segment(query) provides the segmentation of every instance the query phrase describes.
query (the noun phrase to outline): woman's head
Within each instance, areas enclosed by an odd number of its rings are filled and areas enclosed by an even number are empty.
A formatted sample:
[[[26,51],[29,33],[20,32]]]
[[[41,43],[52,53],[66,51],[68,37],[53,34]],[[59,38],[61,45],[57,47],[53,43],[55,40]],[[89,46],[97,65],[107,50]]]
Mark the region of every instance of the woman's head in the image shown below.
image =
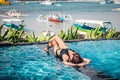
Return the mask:
[[[77,53],[75,54],[73,54],[73,55],[72,63],[79,64],[77,63],[82,63],[83,61],[83,60],[79,54]]]

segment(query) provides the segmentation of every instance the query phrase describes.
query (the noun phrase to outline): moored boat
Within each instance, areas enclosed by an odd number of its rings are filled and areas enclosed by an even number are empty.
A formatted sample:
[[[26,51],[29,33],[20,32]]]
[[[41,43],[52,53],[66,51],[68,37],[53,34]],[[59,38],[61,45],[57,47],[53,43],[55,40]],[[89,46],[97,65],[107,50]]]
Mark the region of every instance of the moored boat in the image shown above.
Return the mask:
[[[49,21],[58,22],[63,22],[64,20],[65,19],[53,18],[48,18]]]
[[[111,10],[113,11],[120,11],[120,8],[115,8],[113,9]]]
[[[30,16],[25,13],[20,11],[18,11],[14,9],[12,10],[10,10],[4,13],[0,14],[0,16],[5,17],[17,17],[26,16]]]
[[[51,5],[55,3],[49,0],[45,0],[47,1],[42,1],[41,4],[44,5]]]
[[[37,19],[39,21],[45,21],[46,19],[46,21],[59,22],[67,21],[68,20],[72,20],[72,17],[70,15],[60,14],[56,12],[54,12],[50,13],[50,14],[45,16],[43,15],[39,15]]]
[[[107,31],[107,30],[112,28],[112,23],[108,21],[104,21],[92,20],[76,20],[72,27],[77,28],[78,28],[80,34],[86,34],[88,31],[95,30],[96,27],[100,27],[100,31]]]
[[[21,29],[25,31],[28,29],[24,26],[23,22],[25,21],[21,19],[3,19],[2,21],[6,22],[3,24],[3,27],[5,30],[11,28],[14,30],[18,30],[20,27],[24,27]]]

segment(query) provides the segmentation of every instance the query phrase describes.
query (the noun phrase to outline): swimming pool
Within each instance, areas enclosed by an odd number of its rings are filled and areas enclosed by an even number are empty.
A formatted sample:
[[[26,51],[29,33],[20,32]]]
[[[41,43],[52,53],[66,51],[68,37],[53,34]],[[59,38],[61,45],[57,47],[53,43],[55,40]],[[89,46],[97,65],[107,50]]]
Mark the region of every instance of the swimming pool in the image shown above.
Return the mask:
[[[67,66],[60,62],[51,55],[53,54],[48,55],[37,45],[29,45],[25,46],[22,46],[0,47],[0,80],[40,80],[90,80],[90,78],[83,74],[77,71],[71,67]],[[120,57],[120,40],[104,40],[100,41],[87,41],[79,42],[67,43],[68,46],[80,53],[82,57],[90,58],[93,61],[88,65],[94,68],[104,72],[114,77],[119,79],[120,77],[120,63],[119,65]]]
[[[65,65],[58,61],[51,55],[48,56],[42,49],[35,45],[29,45],[25,46],[18,46],[4,47],[0,47],[0,80],[90,80],[90,78],[83,74],[77,71],[73,68]]]
[[[106,41],[102,40],[104,41],[90,41],[80,42],[68,43],[69,47],[70,47],[77,51],[78,52],[80,52],[81,56],[84,57],[90,58],[92,61],[92,63],[88,66],[90,66],[96,69],[108,74],[113,77],[118,79],[119,80],[120,80],[120,40],[106,40],[108,41],[104,40]],[[74,46],[76,47],[73,47]]]

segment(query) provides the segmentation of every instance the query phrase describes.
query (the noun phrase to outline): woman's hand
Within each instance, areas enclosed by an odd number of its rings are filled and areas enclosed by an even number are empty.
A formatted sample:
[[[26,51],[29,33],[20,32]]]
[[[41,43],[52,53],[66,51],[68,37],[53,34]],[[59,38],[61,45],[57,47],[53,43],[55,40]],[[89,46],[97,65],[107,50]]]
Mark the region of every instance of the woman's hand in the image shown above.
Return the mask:
[[[77,64],[77,66],[82,67],[86,67],[87,63],[86,62],[82,62],[84,63]]]

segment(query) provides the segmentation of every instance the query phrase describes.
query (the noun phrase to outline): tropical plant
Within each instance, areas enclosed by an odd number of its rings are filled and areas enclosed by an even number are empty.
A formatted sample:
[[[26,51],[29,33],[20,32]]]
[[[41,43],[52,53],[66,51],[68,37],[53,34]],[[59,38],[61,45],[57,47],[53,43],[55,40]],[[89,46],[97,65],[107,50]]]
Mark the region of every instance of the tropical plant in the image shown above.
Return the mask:
[[[95,30],[88,31],[86,37],[89,39],[97,39],[108,38],[106,39],[115,38],[119,38],[119,34],[118,36],[115,29],[110,29],[106,31],[102,30],[104,31],[101,30],[100,32],[100,27],[98,25],[98,28],[97,26]]]
[[[72,26],[71,28],[64,32],[65,31],[61,30],[59,36],[64,40],[70,40],[75,39],[79,39],[80,37],[79,36],[78,29],[77,27],[75,31]]]
[[[32,42],[38,42],[38,37],[36,37],[34,32],[31,33],[33,34],[28,33],[25,39],[27,40],[25,41]]]
[[[0,41],[2,41],[3,40],[2,35],[2,31],[3,25],[1,25],[0,28]]]
[[[86,35],[86,38],[89,39],[99,39],[103,38],[103,31],[100,31],[100,28],[102,27],[98,26],[95,28],[95,30],[88,31]]]
[[[108,31],[108,35],[107,33],[106,38],[109,38],[107,39],[112,38],[117,38],[115,29],[111,29]]]
[[[2,37],[4,39],[10,42],[16,43],[17,42],[21,42],[22,40],[22,36],[25,32],[23,29],[24,26],[21,25],[21,27],[20,25],[18,30],[15,30],[11,27],[5,31],[5,32]]]

